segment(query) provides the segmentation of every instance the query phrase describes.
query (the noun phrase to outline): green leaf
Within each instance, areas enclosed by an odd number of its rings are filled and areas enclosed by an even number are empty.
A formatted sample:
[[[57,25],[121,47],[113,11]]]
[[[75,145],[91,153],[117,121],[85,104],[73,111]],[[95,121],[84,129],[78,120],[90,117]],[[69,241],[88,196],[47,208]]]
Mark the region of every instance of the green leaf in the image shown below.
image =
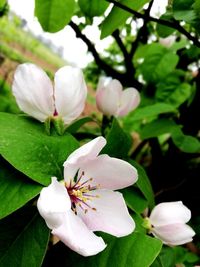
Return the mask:
[[[180,77],[177,76],[179,75],[175,73],[171,73],[170,75],[165,78],[165,80],[157,84],[156,99],[160,102],[164,102],[172,105],[176,107],[178,107],[187,100],[188,100],[192,93],[192,88],[190,84],[186,83],[182,83]]]
[[[183,133],[180,127],[176,127],[172,132],[172,139],[175,145],[182,151],[188,153],[195,153],[200,152],[200,143],[198,139],[192,136],[186,135]]]
[[[119,8],[114,6],[108,16],[106,17],[101,26],[101,39],[102,39],[110,35],[117,29],[126,22],[126,21],[132,14],[123,10]],[[126,6],[136,11],[137,11],[142,8],[145,4],[149,2],[151,0],[139,0],[135,1],[131,0],[120,0],[122,1],[118,1],[123,5]]]
[[[69,134],[62,136],[49,136],[45,134],[44,125],[32,119],[4,113],[0,113],[0,154],[12,165],[17,169],[32,179],[44,185],[48,185],[52,176],[55,176],[59,179],[63,179],[63,164],[71,152],[72,153],[78,146],[78,142]]]
[[[74,266],[83,267],[118,267],[125,267],[129,266],[140,267],[149,267],[158,255],[160,251],[163,243],[159,240],[145,235],[141,233],[136,233],[136,232],[126,237],[117,238],[105,235],[103,237],[107,244],[107,248],[102,252],[97,255],[90,257],[85,258],[77,255],[69,250],[66,254],[66,249],[62,251],[62,258],[64,253],[65,253],[63,261],[61,266],[65,266],[76,267]]]
[[[0,221],[0,266],[15,267],[25,267],[29,266],[40,267],[44,257],[46,251],[49,238],[49,230],[46,226],[45,222],[37,212],[36,207],[32,210],[22,209],[16,212]]]
[[[182,0],[174,0],[173,3],[173,14],[175,19],[179,20],[183,20],[187,22],[190,22],[194,20],[196,16],[194,11],[192,7],[194,0],[186,0],[188,1]]]
[[[0,0],[0,10],[4,7],[7,2],[7,0]]]
[[[90,117],[85,117],[83,118],[82,118],[76,121],[69,126],[67,127],[66,132],[73,134],[77,132],[79,129],[80,128],[85,124],[89,122],[94,122],[94,120]]]
[[[38,19],[44,31],[51,32],[56,32],[64,28],[69,22],[71,18],[74,13],[75,7],[75,1],[73,0],[35,0],[35,15]]]
[[[125,132],[123,130],[116,119],[114,119],[112,123],[112,124],[111,128],[106,137],[107,141],[107,143],[106,145],[101,152],[103,154],[109,154],[109,155],[114,157],[121,158],[127,157],[127,155],[130,149],[132,144],[132,140],[130,136]]]
[[[160,49],[149,49],[149,51],[144,58],[143,64],[139,65],[139,69],[141,72],[143,76],[145,81],[149,82],[156,83],[163,80],[166,76],[174,70],[179,60],[179,58],[176,54],[171,51],[166,49],[167,48],[164,48]]]
[[[99,16],[103,14],[107,8],[109,4],[109,3],[104,0],[98,1],[100,0],[89,0],[91,1],[85,0],[78,0],[78,3],[80,7],[82,12],[87,16],[91,18],[95,16]]]
[[[157,30],[159,37],[160,37],[164,38],[169,36],[170,35],[175,32],[175,29],[171,27],[169,27],[159,24],[157,24]],[[168,11],[160,17],[160,19],[170,21],[173,19],[172,13]]]
[[[135,111],[129,113],[128,117],[127,115],[124,121],[128,121],[130,123],[138,120],[142,120],[157,116],[161,114],[166,113],[174,112],[176,111],[175,107],[169,104],[161,103],[155,103],[157,104],[150,105],[136,109]]]
[[[136,183],[138,187],[145,197],[148,202],[150,209],[151,209],[155,206],[154,193],[151,184],[147,175],[145,171],[142,167],[141,165],[134,161],[129,162],[137,169],[138,173],[138,179],[137,183]]]
[[[200,32],[200,28],[199,24],[200,24],[199,12],[199,8],[200,4],[199,5],[199,0],[186,0],[188,1],[182,0],[174,0],[172,5],[174,18],[177,20],[182,20],[194,27],[198,32]]]
[[[0,214],[0,219],[8,215],[14,211],[21,207],[37,195],[41,191],[42,187],[38,184],[27,179],[23,174],[16,171],[12,166],[7,163],[2,159],[0,159],[0,201],[1,205]]]
[[[140,132],[140,136],[142,140],[147,139],[154,137],[157,137],[163,134],[167,133],[171,133],[177,125],[172,120],[168,119],[157,119],[147,124],[142,128]]]
[[[147,200],[143,197],[140,191],[136,188],[132,186],[133,187],[131,187],[124,189],[121,191],[128,207],[132,210],[139,214],[141,214],[148,205],[148,204]]]

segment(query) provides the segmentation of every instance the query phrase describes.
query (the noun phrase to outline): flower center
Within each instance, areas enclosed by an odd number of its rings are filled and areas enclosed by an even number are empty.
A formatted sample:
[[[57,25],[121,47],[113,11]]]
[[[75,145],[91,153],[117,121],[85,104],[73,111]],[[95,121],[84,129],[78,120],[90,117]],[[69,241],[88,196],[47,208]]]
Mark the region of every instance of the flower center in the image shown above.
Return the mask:
[[[72,205],[72,209],[77,215],[77,204],[86,214],[88,211],[88,209],[95,211],[97,209],[91,206],[86,202],[91,201],[95,198],[99,198],[100,196],[94,194],[94,190],[98,189],[100,186],[101,185],[97,185],[93,186],[89,183],[93,181],[93,178],[91,178],[85,181],[81,181],[84,175],[84,172],[82,172],[80,177],[78,178],[76,182],[70,181],[70,183],[65,185],[66,188],[70,197]]]

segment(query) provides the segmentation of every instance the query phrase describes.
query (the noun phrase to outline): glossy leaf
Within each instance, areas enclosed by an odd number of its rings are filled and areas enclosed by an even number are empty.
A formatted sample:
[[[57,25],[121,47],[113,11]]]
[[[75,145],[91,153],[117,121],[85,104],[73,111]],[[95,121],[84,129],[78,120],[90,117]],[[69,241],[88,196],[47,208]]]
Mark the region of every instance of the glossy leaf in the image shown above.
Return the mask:
[[[137,183],[136,183],[138,187],[145,197],[148,202],[150,209],[151,209],[155,206],[154,193],[151,184],[147,175],[145,171],[141,165],[134,161],[131,161],[131,164],[137,169],[138,173],[138,179]]]
[[[89,0],[91,1],[85,0],[78,0],[78,3],[80,7],[82,12],[83,12],[85,16],[87,16],[91,18],[95,16],[99,16],[102,15],[107,8],[109,4],[106,0],[100,0],[102,1],[96,0]]]
[[[158,255],[161,249],[162,245],[161,241],[157,239],[147,236],[141,233],[136,233],[136,232],[126,237],[120,238],[113,237],[106,235],[102,235],[107,244],[107,248],[102,252],[95,256],[85,258],[77,255],[70,250],[67,251],[67,248],[61,244],[57,244],[50,253],[48,261],[44,266],[45,267],[49,266],[50,263],[56,266],[65,266],[76,267],[74,266],[83,267],[102,267],[106,266],[113,267],[125,267],[129,266],[140,267],[149,267],[153,262]]]
[[[75,10],[75,1],[73,0],[35,0],[35,15],[38,19],[44,31],[51,32],[56,32],[62,29],[67,25],[71,18]]]
[[[174,129],[172,133],[172,139],[176,146],[182,151],[188,153],[195,153],[200,152],[200,141],[196,138],[192,136],[188,135],[185,135],[180,128],[181,127],[178,127]]]
[[[106,137],[107,141],[107,143],[106,145],[101,152],[101,154],[108,154],[111,156],[119,158],[127,157],[127,155],[131,147],[132,143],[131,137],[125,132],[123,130],[116,119],[114,119],[111,127]],[[116,141],[117,139],[117,143]]]
[[[171,133],[177,125],[173,121],[169,119],[164,119],[164,118],[162,119],[158,119],[151,122],[145,125],[144,126],[141,130],[140,132],[140,136],[142,139],[142,140],[154,137],[157,137],[163,134],[167,133]]]
[[[132,14],[123,10],[119,8],[114,6],[108,16],[106,17],[101,26],[101,39],[102,39],[110,35],[117,29],[126,22],[127,19],[132,16]],[[131,0],[122,0],[118,2],[122,3],[121,4],[126,6],[132,9],[137,11],[142,8],[145,4],[149,2],[151,0],[139,0],[135,1]]]
[[[22,209],[16,212],[0,221],[0,266],[6,266],[25,267],[29,266],[40,267],[44,257],[47,248],[47,244],[49,239],[49,230],[46,226],[45,222],[37,212],[36,208],[32,209]]]
[[[69,126],[67,127],[66,132],[73,134],[77,132],[83,125],[89,122],[93,122],[94,120],[90,117],[85,117],[83,118],[82,118],[76,121]]]
[[[125,121],[129,121],[130,123],[139,120],[143,120],[149,118],[154,117],[160,114],[174,112],[176,111],[175,107],[169,104],[161,103],[158,103],[154,104],[139,108],[134,111],[130,113],[129,114],[124,120]]]
[[[68,155],[78,147],[78,142],[69,134],[62,136],[48,136],[45,132],[44,125],[32,119],[4,113],[0,113],[0,154],[12,165],[17,169],[35,181],[44,185],[49,185],[52,176],[55,176],[59,179],[63,179],[63,166],[62,166]]]
[[[138,189],[134,187],[128,187],[130,188],[123,189],[122,192],[124,198],[128,207],[132,210],[139,214],[141,214],[148,205],[148,204],[147,200],[146,200]]]
[[[8,215],[24,205],[30,200],[36,196],[41,191],[42,187],[42,186],[33,182],[26,177],[21,173],[19,172],[1,158],[0,159],[0,201],[1,205],[0,214],[0,219]]]

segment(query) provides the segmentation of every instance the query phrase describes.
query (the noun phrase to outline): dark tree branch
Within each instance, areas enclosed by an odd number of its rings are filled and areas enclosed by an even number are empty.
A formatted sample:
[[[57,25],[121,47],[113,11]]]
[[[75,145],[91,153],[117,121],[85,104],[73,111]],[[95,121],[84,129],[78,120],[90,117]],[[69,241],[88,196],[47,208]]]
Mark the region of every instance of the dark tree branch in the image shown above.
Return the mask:
[[[139,29],[137,36],[135,40],[132,44],[131,50],[130,51],[129,56],[131,59],[131,61],[133,57],[136,50],[138,46],[139,42],[141,42],[145,44],[147,43],[148,35],[147,25],[149,21],[149,16],[154,0],[152,0],[149,4],[148,8],[145,10],[145,14],[143,14],[147,17],[146,18],[144,21],[144,22],[143,26]]]
[[[88,49],[92,54],[96,62],[99,66],[100,67],[105,71],[107,75],[111,76],[120,80],[122,75],[123,75],[115,70],[101,59],[92,42],[84,35],[76,24],[72,21],[71,20],[69,24],[75,32],[77,37],[82,39],[82,41],[84,41],[88,48]]]
[[[140,90],[142,85],[134,78],[134,75],[129,75],[131,74],[127,72],[125,73],[118,72],[118,71],[114,69],[103,60],[100,57],[98,53],[95,48],[94,44],[84,35],[76,24],[72,21],[71,20],[69,24],[71,27],[75,32],[77,37],[82,39],[83,42],[87,45],[88,49],[92,54],[94,58],[96,63],[106,74],[107,75],[119,80],[123,84],[129,86],[133,86]]]
[[[122,52],[124,57],[124,61],[126,69],[126,71],[128,74],[129,75],[134,76],[135,72],[134,65],[133,67],[132,59],[131,59],[129,54],[126,48],[121,39],[119,34],[119,30],[118,29],[114,31],[112,35],[113,36],[115,40]]]
[[[200,47],[200,43],[198,39],[197,38],[193,36],[181,26],[178,22],[174,20],[173,22],[171,21],[164,20],[162,19],[158,19],[151,16],[146,16],[146,15],[136,11],[126,6],[115,0],[106,0],[109,2],[114,4],[115,6],[120,8],[134,15],[135,17],[150,21],[155,22],[162,25],[175,29],[180,32],[180,33],[184,35],[190,40],[198,47]]]

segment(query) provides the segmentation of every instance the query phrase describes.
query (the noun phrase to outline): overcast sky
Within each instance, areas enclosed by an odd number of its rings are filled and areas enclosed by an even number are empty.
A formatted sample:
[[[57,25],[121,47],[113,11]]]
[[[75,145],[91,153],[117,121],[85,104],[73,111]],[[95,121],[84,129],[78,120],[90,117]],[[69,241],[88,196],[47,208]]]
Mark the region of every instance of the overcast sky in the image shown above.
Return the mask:
[[[64,53],[64,57],[68,62],[72,64],[83,68],[92,60],[92,56],[87,53],[87,47],[80,39],[76,38],[74,31],[68,26],[67,26],[62,30],[56,33],[52,34],[43,32],[41,27],[37,20],[34,16],[34,0],[8,0],[10,5],[10,9],[14,11],[18,15],[26,20],[30,29],[37,35],[41,35],[47,39],[50,39],[56,46],[63,47]],[[88,26],[86,29],[86,33],[89,38],[94,42],[98,51],[101,52],[111,41],[111,37],[106,38],[103,40],[101,42],[99,38],[100,34],[97,27],[98,26],[94,27]],[[155,0],[154,2],[153,11],[152,9],[153,14],[160,13],[164,13],[165,7],[167,0]]]

